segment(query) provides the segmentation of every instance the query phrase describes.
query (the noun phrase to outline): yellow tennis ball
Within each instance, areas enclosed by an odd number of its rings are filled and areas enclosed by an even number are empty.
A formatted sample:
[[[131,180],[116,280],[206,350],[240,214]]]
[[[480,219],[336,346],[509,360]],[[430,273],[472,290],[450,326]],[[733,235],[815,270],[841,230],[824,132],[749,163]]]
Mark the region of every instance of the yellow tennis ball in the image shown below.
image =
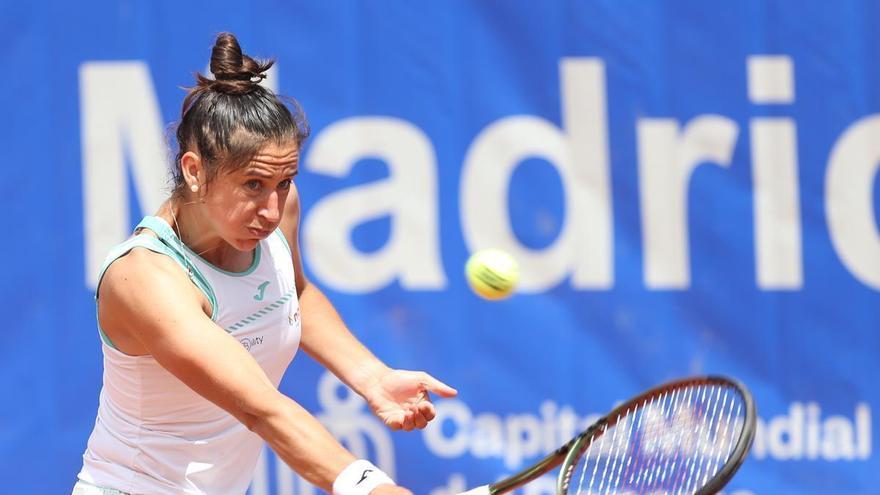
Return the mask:
[[[518,262],[506,252],[496,249],[485,249],[472,254],[466,264],[465,271],[468,282],[474,292],[485,299],[492,300],[499,300],[511,296],[520,277]]]

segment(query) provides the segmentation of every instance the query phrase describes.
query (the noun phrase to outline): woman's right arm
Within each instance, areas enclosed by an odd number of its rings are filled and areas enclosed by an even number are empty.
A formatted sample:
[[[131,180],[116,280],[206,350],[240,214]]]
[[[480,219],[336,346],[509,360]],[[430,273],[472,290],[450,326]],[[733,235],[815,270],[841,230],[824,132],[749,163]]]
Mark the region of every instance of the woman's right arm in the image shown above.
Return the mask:
[[[228,412],[264,439],[281,459],[304,478],[330,494],[337,475],[356,459],[309,412],[276,389],[258,364],[242,345],[210,319],[201,308],[200,296],[179,266],[163,255],[137,249],[113,263],[105,274],[100,287],[99,311],[102,327],[112,339],[123,336],[155,358],[158,363],[196,392]],[[390,493],[384,484],[374,492]]]

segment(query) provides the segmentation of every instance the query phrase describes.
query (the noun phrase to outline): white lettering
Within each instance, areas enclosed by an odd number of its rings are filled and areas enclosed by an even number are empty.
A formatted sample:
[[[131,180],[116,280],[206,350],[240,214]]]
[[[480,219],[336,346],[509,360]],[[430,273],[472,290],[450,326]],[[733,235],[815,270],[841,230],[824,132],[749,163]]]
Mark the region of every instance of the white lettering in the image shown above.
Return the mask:
[[[613,230],[606,86],[605,65],[600,58],[565,58],[560,65],[561,76],[562,120],[567,134],[572,163],[570,191],[572,204],[571,214],[575,216],[575,220],[569,223],[580,225],[574,232],[576,252],[572,254],[571,264],[573,268],[571,283],[574,288],[593,289],[609,289],[613,283]]]
[[[539,408],[542,422],[542,433],[543,443],[542,447],[545,452],[549,452],[561,445],[564,441],[557,441],[555,433],[557,429],[556,420],[558,412],[558,407],[553,401],[544,401]]]
[[[767,429],[768,439],[768,447],[774,458],[782,460],[796,459],[800,458],[804,446],[803,441],[802,427],[804,422],[804,413],[803,408],[800,404],[796,403],[790,406],[789,412],[789,416],[780,416],[771,420]]]
[[[422,432],[425,442],[430,451],[441,457],[452,458],[470,454],[478,458],[501,458],[509,470],[521,468],[523,462],[551,452],[600,419],[600,414],[576,415],[570,406],[559,406],[551,401],[545,401],[539,411],[502,416],[494,413],[473,414],[467,404],[456,398],[436,402],[437,418]],[[821,458],[825,460],[850,460],[870,458],[872,446],[871,409],[867,403],[856,403],[853,417],[837,416],[822,417],[820,404],[792,402],[786,413],[766,419],[757,418],[757,429],[751,453],[757,459],[793,460]],[[724,455],[742,426],[739,418],[703,424],[689,412],[681,410],[675,412],[674,418],[667,418],[665,414],[649,407],[643,413],[639,429],[645,431],[672,427],[670,420],[679,425],[695,422],[687,437],[679,438],[687,452],[699,452],[706,456]],[[613,434],[600,436],[595,445],[586,455],[592,457],[613,452],[623,452],[636,426],[623,419],[617,425]],[[648,443],[640,446],[646,454],[670,452],[671,444]],[[669,442],[673,437],[664,437]]]
[[[469,428],[473,416],[470,409],[464,402],[455,400],[438,401],[435,407],[436,418],[422,431],[426,446],[435,454],[441,457],[450,458],[461,456],[467,451],[470,440],[470,435],[466,428]],[[446,421],[451,422],[455,432],[447,437],[444,431]]]
[[[794,64],[790,57],[782,55],[771,56],[765,55],[747,57],[747,87],[749,100],[757,104],[791,104],[795,101],[794,70]]]
[[[828,460],[851,460],[855,458],[855,442],[853,426],[850,420],[842,416],[831,416],[825,420],[823,425],[822,452],[824,458]]]
[[[526,414],[510,415],[506,421],[506,432],[507,444],[504,450],[504,458],[506,466],[512,469],[520,467],[523,459],[527,459],[538,455],[541,451],[542,444],[541,439],[542,430],[538,418],[533,415]]]
[[[771,458],[777,460],[821,459],[827,461],[844,461],[867,460],[871,455],[872,436],[871,409],[867,403],[856,403],[853,417],[834,415],[822,418],[820,405],[812,402],[804,404],[795,401],[789,405],[789,413],[771,418],[767,421],[758,418],[756,434],[751,454],[758,459]]]
[[[318,387],[318,396],[323,412],[315,416],[333,435],[356,456],[367,459],[372,444],[376,465],[391,477],[395,477],[396,467],[394,446],[388,430],[369,410],[364,399],[346,386],[328,371],[322,375]]]
[[[574,289],[607,289],[613,286],[614,246],[605,65],[599,58],[562,58],[559,65],[561,126],[527,114],[502,118],[479,132],[465,155],[461,177],[460,206],[463,235],[470,251],[490,246],[508,250],[521,262],[523,292],[540,292],[568,278]],[[317,277],[337,290],[370,293],[396,281],[409,290],[440,290],[448,285],[440,254],[436,155],[429,137],[408,121],[386,117],[358,117],[334,123],[317,136],[304,165],[308,170],[342,178],[362,159],[379,159],[389,167],[389,177],[333,193],[318,200],[303,221],[307,260]],[[148,66],[142,61],[85,62],[79,67],[86,283],[94,288],[98,268],[108,250],[130,234],[129,175],[142,213],[153,212],[164,199],[168,165],[161,117]],[[651,289],[684,289],[690,286],[688,199],[692,172],[705,162],[728,168],[739,130],[731,118],[703,114],[684,124],[673,119],[643,118],[636,121],[645,285]],[[765,290],[796,290],[804,285],[796,122],[789,117],[757,117],[749,120],[754,187],[755,279],[758,287]],[[825,206],[831,242],[845,267],[863,284],[880,290],[880,235],[873,207],[873,185],[880,162],[880,115],[870,115],[852,124],[839,138],[830,154],[826,173]],[[509,179],[522,160],[535,157],[545,158],[561,177],[565,196],[564,217],[558,238],[538,251],[522,246],[513,232],[507,206]],[[752,104],[788,105],[795,101],[794,64],[790,57],[760,55],[747,58],[748,96]],[[351,243],[350,233],[365,222],[389,218],[390,238],[376,252],[364,253]],[[278,90],[277,65],[262,84]]]
[[[304,242],[309,264],[320,279],[337,290],[352,292],[367,292],[377,290],[397,280],[406,288],[415,290],[442,289],[447,285],[439,251],[437,206],[438,202],[435,155],[431,142],[421,130],[406,121],[383,117],[359,117],[334,123],[318,135],[305,162],[307,170],[343,178],[360,159],[375,158],[383,160],[389,171],[389,177],[325,196],[314,205],[304,223]],[[354,247],[349,237],[356,225],[385,216],[391,217],[391,237],[379,251],[366,254]]]
[[[880,289],[880,239],[873,207],[873,185],[880,161],[880,142],[877,138],[880,132],[880,114],[864,118],[849,126],[832,149],[826,174],[825,203],[828,226],[832,242],[844,265],[861,282],[875,289]]]
[[[498,416],[491,414],[480,414],[475,417],[473,421],[473,428],[470,451],[473,456],[477,458],[498,457],[503,454],[504,448],[504,437],[503,426]]]
[[[805,454],[806,458],[813,460],[818,458],[820,451],[820,441],[821,437],[820,420],[821,411],[818,404],[812,402],[807,404],[806,409],[806,418],[805,437],[806,441],[805,450]]]
[[[855,417],[856,415],[857,449],[858,457],[863,460],[867,460],[871,457],[872,449],[872,426],[871,409],[866,403],[861,403],[856,406]]]
[[[448,478],[446,485],[434,489],[429,491],[429,495],[458,495],[464,493],[467,488],[465,483],[465,479],[461,473],[452,473]]]
[[[800,209],[797,161],[797,142],[795,121],[790,118],[763,118],[751,119],[750,126],[752,169],[754,188],[754,220],[757,284],[763,290],[784,290],[799,289],[803,286]],[[789,104],[794,102],[793,63],[789,57],[755,56],[747,59],[749,99],[756,104]]]
[[[688,189],[692,173],[702,162],[710,162],[723,167],[729,167],[738,133],[738,125],[729,118],[716,115],[703,115],[693,119],[681,130],[674,119],[639,119],[637,125],[639,165],[639,180],[645,263],[645,283],[651,289],[686,289],[690,283],[689,230],[687,221]]]
[[[524,413],[503,416],[493,413],[482,413],[475,416],[465,402],[455,399],[449,399],[436,402],[436,418],[422,433],[426,446],[436,455],[447,458],[459,457],[468,453],[477,458],[501,458],[508,469],[514,470],[522,467],[523,462],[551,452],[599,419],[599,415],[594,414],[583,417],[577,416],[570,406],[559,407],[555,402],[547,400],[542,403],[538,414]]]
[[[141,61],[119,61],[115,62],[89,62],[81,64],[79,71],[83,181],[83,206],[86,282],[89,287],[95,288],[99,268],[110,249],[128,237],[131,230],[128,191],[128,178],[129,172],[138,195],[140,210],[151,213],[160,206],[165,194],[163,190],[168,174],[160,111],[148,66]],[[131,161],[131,171],[126,170],[126,157]]]
[[[471,251],[492,247],[504,249],[518,259],[521,269],[520,291],[535,292],[557,285],[566,275],[572,274],[571,284],[576,288],[609,288],[613,283],[612,236],[604,66],[596,59],[567,59],[561,64],[564,132],[546,120],[531,116],[508,117],[492,123],[478,135],[467,152],[462,169],[460,198],[463,234]],[[565,219],[558,238],[549,246],[540,250],[527,249],[515,237],[507,209],[508,187],[511,175],[522,161],[533,156],[546,159],[560,175],[565,191]]]
[[[752,148],[752,170],[754,185],[756,276],[758,287],[765,290],[786,290],[799,289],[803,286],[800,212],[796,146],[796,131],[793,119],[773,118],[757,118],[751,120],[750,129]]]

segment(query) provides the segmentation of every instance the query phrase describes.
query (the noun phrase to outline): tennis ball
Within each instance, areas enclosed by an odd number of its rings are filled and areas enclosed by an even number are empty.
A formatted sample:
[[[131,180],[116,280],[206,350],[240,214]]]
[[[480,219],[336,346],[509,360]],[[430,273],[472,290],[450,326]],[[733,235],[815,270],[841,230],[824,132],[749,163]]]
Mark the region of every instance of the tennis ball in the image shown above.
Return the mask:
[[[466,264],[465,269],[466,277],[472,290],[478,295],[489,300],[499,300],[508,297],[512,294],[519,279],[519,266],[515,259],[506,252],[496,249],[487,249],[478,251],[471,255]]]

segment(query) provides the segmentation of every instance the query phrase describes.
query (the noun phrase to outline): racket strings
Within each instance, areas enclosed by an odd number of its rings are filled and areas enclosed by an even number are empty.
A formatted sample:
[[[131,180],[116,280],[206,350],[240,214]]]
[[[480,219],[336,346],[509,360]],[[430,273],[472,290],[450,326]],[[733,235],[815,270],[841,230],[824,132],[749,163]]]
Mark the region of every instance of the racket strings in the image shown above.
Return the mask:
[[[734,387],[706,384],[673,389],[643,400],[619,412],[600,428],[592,438],[586,440],[582,455],[573,469],[568,493],[573,495],[694,494],[707,484],[718,473],[728,460],[743,429],[745,410],[742,397]]]

